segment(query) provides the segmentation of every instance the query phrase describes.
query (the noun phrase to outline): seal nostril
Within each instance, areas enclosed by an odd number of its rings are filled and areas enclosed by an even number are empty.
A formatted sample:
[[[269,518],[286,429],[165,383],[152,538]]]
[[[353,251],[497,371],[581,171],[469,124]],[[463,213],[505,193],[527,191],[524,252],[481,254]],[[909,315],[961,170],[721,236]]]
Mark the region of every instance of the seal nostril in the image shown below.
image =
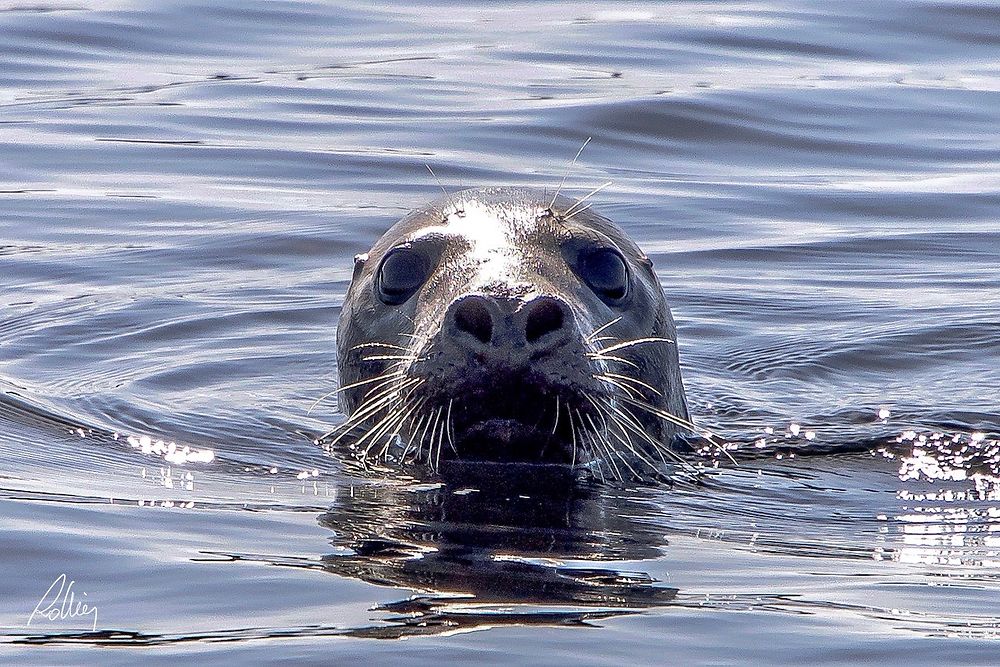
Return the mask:
[[[491,342],[493,331],[493,318],[491,312],[480,299],[472,298],[467,298],[460,303],[454,314],[455,325],[459,330],[470,334],[482,343],[487,344]]]
[[[531,309],[525,323],[525,338],[528,343],[534,343],[548,333],[560,330],[564,324],[564,311],[558,302],[553,299],[546,298],[538,301],[531,305]]]

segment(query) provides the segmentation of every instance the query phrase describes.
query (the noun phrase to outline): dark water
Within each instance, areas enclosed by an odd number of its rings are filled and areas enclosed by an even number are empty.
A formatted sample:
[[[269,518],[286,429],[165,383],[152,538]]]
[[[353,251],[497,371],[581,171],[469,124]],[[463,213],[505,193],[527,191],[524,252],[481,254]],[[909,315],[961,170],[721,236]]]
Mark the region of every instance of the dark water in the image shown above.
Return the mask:
[[[1000,23],[996,4],[943,2],[510,4],[386,7],[285,2],[5,4],[0,15],[0,595],[0,656],[22,663],[328,660],[645,663],[830,662],[993,663],[1000,649]],[[594,200],[650,252],[674,310],[688,395],[698,421],[740,446],[701,486],[620,488],[523,477],[497,491],[488,479],[361,477],[312,442],[338,420],[334,398],[308,408],[337,385],[333,337],[352,259],[397,218],[440,192],[425,164],[451,189],[493,184],[553,187],[586,137],[594,138],[566,181],[575,196],[612,179]],[[36,606],[62,574],[78,606]]]

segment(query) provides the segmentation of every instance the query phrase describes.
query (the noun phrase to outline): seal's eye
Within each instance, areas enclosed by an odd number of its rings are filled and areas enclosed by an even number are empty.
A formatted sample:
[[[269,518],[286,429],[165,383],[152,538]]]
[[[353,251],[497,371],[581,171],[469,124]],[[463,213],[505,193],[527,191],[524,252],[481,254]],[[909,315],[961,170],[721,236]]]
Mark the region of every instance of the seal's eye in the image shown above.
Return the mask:
[[[427,276],[427,268],[424,259],[414,250],[404,247],[400,247],[390,251],[383,260],[379,270],[377,287],[380,300],[389,305],[400,305],[409,299],[425,281]]]
[[[609,248],[602,248],[593,251],[583,256],[580,265],[581,276],[591,288],[606,302],[610,304],[616,304],[624,300],[628,292],[628,273],[624,258],[616,250]]]

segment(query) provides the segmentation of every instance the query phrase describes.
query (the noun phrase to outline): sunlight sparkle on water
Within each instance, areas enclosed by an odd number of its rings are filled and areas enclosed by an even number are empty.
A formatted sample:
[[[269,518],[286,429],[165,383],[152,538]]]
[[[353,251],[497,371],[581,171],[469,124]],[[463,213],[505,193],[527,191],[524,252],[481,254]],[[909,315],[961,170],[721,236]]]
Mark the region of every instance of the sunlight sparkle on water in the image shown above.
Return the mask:
[[[899,478],[904,481],[923,479],[929,481],[973,481],[977,490],[984,492],[993,489],[1000,489],[1000,439],[987,439],[985,433],[977,432],[969,434],[957,433],[949,437],[944,432],[918,433],[913,430],[906,430],[894,439],[895,443],[913,443],[910,452],[900,456]],[[888,458],[896,458],[888,448],[881,448],[880,452]]]
[[[208,449],[194,449],[186,445],[180,447],[174,442],[166,442],[162,440],[153,441],[151,437],[147,435],[137,436],[128,436],[127,441],[134,449],[140,450],[143,454],[160,456],[169,463],[180,465],[188,463],[211,463],[215,458],[214,450]]]
[[[922,483],[914,489],[900,488],[896,496],[905,503],[902,512],[891,518],[881,515],[879,519],[894,522],[902,534],[902,544],[887,552],[876,552],[876,560],[891,559],[899,562],[928,565],[995,567],[1000,565],[1000,508],[996,504],[1000,499],[1000,439],[988,439],[985,433],[956,433],[950,436],[942,432],[920,433],[908,429],[894,439],[896,443],[912,443],[910,452],[899,456],[898,478],[903,482]],[[888,447],[878,451],[887,458],[896,458]],[[936,488],[926,489],[927,483],[933,483]]]

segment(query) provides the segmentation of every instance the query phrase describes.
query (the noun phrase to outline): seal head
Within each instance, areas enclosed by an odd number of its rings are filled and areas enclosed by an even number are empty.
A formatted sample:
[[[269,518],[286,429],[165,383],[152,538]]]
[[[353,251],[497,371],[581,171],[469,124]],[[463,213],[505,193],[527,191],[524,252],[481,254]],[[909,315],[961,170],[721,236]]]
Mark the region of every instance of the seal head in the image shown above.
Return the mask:
[[[356,431],[354,450],[362,460],[425,461],[436,467],[443,460],[601,465],[619,477],[665,460],[676,425],[686,423],[687,411],[678,361],[674,323],[650,261],[618,226],[577,201],[526,189],[486,188],[463,191],[411,212],[383,235],[368,254],[358,256],[338,328],[338,360],[341,383],[341,407],[348,416],[334,440]]]

